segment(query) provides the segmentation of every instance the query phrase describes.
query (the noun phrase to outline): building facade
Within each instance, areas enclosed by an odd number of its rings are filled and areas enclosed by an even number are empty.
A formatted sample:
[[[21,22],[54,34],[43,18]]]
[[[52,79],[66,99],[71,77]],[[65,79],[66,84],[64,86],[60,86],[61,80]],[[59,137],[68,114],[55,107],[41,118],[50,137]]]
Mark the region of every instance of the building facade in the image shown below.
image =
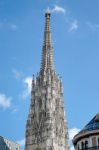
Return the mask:
[[[0,137],[0,150],[20,150],[20,145],[16,143],[15,142],[1,136]]]
[[[25,150],[68,150],[68,128],[67,121],[65,117],[64,109],[63,88],[62,82],[58,75],[57,75],[54,67],[53,54],[53,49],[51,40],[50,21],[51,16],[50,12],[46,12],[45,15],[45,22],[44,41],[42,51],[42,57],[40,70],[36,77],[33,76],[32,85],[31,97],[31,101],[29,113],[26,126],[26,137]]]
[[[99,114],[98,114],[84,127],[85,128],[78,133],[78,134],[74,136],[73,141],[74,146],[75,150],[99,150]]]

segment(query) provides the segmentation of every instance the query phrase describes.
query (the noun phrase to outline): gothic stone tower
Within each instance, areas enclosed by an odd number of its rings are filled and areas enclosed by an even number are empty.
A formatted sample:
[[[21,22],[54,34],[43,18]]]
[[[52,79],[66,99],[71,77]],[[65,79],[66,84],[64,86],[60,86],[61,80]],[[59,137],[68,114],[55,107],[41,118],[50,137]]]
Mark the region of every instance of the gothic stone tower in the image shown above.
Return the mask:
[[[27,121],[26,128],[26,137],[25,150],[68,150],[68,133],[67,122],[64,115],[64,106],[63,93],[63,89],[62,82],[56,73],[54,68],[53,59],[53,49],[51,40],[50,21],[50,16],[51,16],[50,12],[46,12],[45,15],[46,20],[45,23],[44,41],[43,45],[42,54],[42,58],[40,71],[36,78],[33,77],[32,84],[31,99],[30,110]]]

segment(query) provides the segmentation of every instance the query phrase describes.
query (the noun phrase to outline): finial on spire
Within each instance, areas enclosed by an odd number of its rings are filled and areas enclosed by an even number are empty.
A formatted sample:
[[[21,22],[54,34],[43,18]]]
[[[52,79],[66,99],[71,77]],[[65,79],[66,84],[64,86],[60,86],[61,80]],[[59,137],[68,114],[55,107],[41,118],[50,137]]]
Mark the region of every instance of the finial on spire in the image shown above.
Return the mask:
[[[49,7],[48,7],[45,13],[51,13],[51,11]]]
[[[48,7],[45,13],[45,17],[50,19],[51,11],[49,8],[50,7]]]

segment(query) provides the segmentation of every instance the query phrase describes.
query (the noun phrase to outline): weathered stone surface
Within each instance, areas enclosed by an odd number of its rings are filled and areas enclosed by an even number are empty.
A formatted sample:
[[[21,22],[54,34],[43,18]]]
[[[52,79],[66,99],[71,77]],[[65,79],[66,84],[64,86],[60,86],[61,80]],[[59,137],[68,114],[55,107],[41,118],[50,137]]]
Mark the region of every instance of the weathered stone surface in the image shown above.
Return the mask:
[[[51,41],[50,22],[50,13],[46,13],[46,21],[44,37],[44,42],[41,67],[39,74],[36,78],[33,77],[32,85],[31,98],[31,104],[26,126],[26,139],[25,150],[68,150],[68,127],[67,122],[64,115],[64,107],[63,92],[63,88],[61,80],[56,73],[54,69],[53,62],[53,51]]]

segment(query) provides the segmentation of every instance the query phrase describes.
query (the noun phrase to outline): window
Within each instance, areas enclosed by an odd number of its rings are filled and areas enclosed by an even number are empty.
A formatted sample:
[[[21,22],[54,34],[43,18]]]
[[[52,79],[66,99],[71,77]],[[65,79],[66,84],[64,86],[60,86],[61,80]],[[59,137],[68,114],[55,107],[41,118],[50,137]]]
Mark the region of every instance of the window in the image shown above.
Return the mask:
[[[99,137],[98,139],[98,147],[99,145]]]
[[[38,104],[39,102],[38,106],[39,104],[39,109],[41,109],[42,105],[42,99],[39,99]]]
[[[38,147],[34,150],[40,150],[40,148]]]
[[[78,143],[78,150],[80,150],[79,145]]]
[[[92,147],[95,147],[96,145],[96,137],[93,137],[92,140]]]
[[[89,148],[88,147],[88,141],[85,141],[85,149]]]
[[[81,149],[83,150],[84,148],[84,142],[81,142]]]

